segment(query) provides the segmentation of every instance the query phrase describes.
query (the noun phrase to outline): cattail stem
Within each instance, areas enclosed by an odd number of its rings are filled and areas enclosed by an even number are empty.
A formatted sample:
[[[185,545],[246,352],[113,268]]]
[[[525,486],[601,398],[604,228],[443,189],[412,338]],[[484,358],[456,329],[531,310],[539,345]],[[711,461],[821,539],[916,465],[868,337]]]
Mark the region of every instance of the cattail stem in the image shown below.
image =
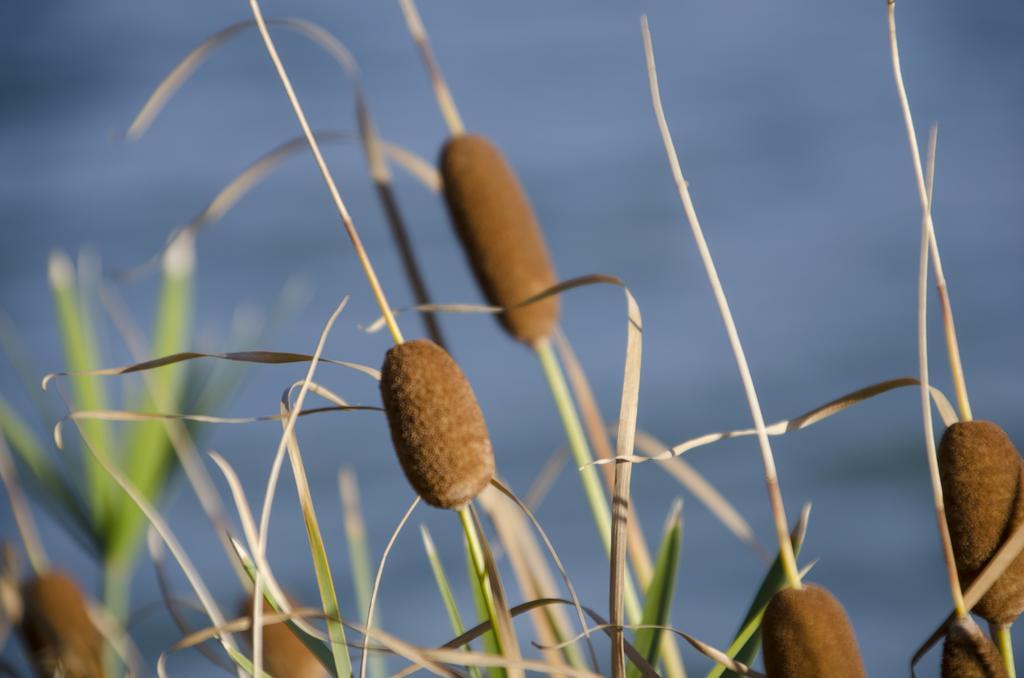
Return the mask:
[[[559,362],[550,340],[544,339],[534,343],[534,349],[538,357],[563,424],[575,463],[580,469],[580,478],[606,554],[611,555],[611,514],[598,473],[592,462],[593,458],[578,414]],[[640,623],[642,611],[634,582],[627,572],[624,593],[626,614],[632,624]]]
[[[452,95],[433,55],[425,27],[422,22],[413,0],[400,0],[400,5],[410,33],[419,49],[423,60],[427,68],[439,107],[452,136],[463,133],[465,129]]]
[[[1007,672],[1008,678],[1016,678],[1014,655],[1011,631],[1011,624],[990,624],[990,633],[995,641],[1004,662]]]
[[[682,204],[717,303],[737,365],[755,427],[765,472],[765,477],[783,568],[790,586],[796,589],[801,589],[800,577],[787,525],[783,501],[779,487],[773,456],[763,417],[750,372],[740,340],[727,300],[706,242],[681,169],[661,103],[651,39],[646,16],[641,21],[652,102],[664,145]]]
[[[356,229],[310,127],[284,66],[276,50],[260,8],[258,0],[249,0],[250,8],[267,51],[272,61],[304,135],[328,189],[347,234],[350,239],[395,343],[400,345],[404,340],[396,320]]]
[[[888,0],[887,7],[890,47],[893,70],[913,162],[916,182],[928,234],[937,289],[942,309],[947,352],[956,394],[961,421],[969,421],[973,419],[969,400],[960,355],[951,304],[941,262],[931,214],[929,192],[927,187],[911,111],[902,75],[897,39],[895,17],[895,0]]]
[[[930,226],[930,212],[937,140],[937,128],[932,127],[929,144],[928,183],[925,190],[925,201],[923,209],[918,280],[918,350],[921,403],[927,457],[933,493],[934,508],[942,545],[948,581],[955,610],[959,618],[967,614],[955,561],[954,553],[947,519],[935,445],[932,420],[927,345],[927,283],[929,244],[933,241]],[[890,37],[895,38],[894,24],[890,24]],[[889,4],[891,20],[893,6]]]
[[[467,506],[457,510],[467,542],[467,547],[473,567],[475,576],[480,584],[489,620],[490,620],[498,652],[503,654],[506,646],[505,641],[501,636],[496,606],[489,576],[488,577],[481,541],[482,537],[476,529],[469,507]]]

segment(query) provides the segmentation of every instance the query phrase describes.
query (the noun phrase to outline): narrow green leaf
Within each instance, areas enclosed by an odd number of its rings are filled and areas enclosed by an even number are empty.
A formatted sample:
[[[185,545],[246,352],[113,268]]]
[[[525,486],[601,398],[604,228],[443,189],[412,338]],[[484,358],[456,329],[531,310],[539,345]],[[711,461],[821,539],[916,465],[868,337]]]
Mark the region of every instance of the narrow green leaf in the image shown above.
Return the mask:
[[[787,585],[786,575],[783,571],[781,559],[777,556],[761,584],[733,642],[726,651],[728,655],[748,665],[752,664],[760,651],[761,637],[761,619],[772,596]],[[810,509],[809,503],[804,508],[797,524],[791,532],[791,541],[795,554],[799,555],[806,533]],[[741,678],[735,673],[727,670],[719,663],[709,673],[707,678],[717,678],[724,675],[730,678]]]
[[[288,619],[284,622],[296,636],[314,655],[323,667],[328,671],[331,676],[337,677],[334,665],[334,659],[330,649],[326,643],[302,630],[293,620]],[[251,581],[255,583],[256,567],[250,556],[241,549],[237,542],[233,542],[235,546],[235,552],[244,571]],[[282,608],[271,592],[264,588],[264,600],[272,607],[275,612],[281,612]],[[252,673],[252,666],[247,669],[247,673]]]
[[[680,553],[682,535],[681,500],[677,500],[671,509],[656,557],[654,571],[647,590],[643,609],[642,624],[665,626],[669,625],[669,619]],[[661,629],[643,628],[636,631],[633,644],[651,666],[657,666],[663,633]],[[627,671],[628,678],[639,678],[642,674],[635,665],[629,664]]]
[[[363,519],[356,476],[352,470],[344,467],[339,474],[339,488],[344,511],[344,527],[349,553],[350,563],[357,606],[360,611],[360,619],[366,624],[373,584],[372,569],[369,546]],[[385,674],[385,663],[382,655],[375,652],[369,654],[368,672],[371,677],[378,678]],[[374,624],[380,627],[381,621],[379,612],[375,614]]]
[[[430,564],[437,586],[442,598],[454,635],[457,637],[463,634],[465,630],[448,578],[438,555],[432,539],[426,526],[421,524],[421,533],[426,554]],[[479,667],[471,666],[469,670],[471,677],[480,678]],[[467,651],[472,651],[471,645],[467,643],[462,647]]]
[[[164,257],[163,278],[153,329],[151,356],[167,355],[187,350],[192,316],[192,274],[194,266],[194,246],[191,238],[177,238]],[[154,501],[161,493],[175,464],[174,451],[162,422],[147,422],[131,425],[124,448],[126,454],[125,467],[126,475],[150,501]],[[185,367],[176,364],[144,375],[145,383],[138,401],[127,408],[139,411],[179,412],[184,385]],[[119,512],[113,519],[110,553],[111,560],[131,559],[146,524],[142,513],[128,502],[122,502]]]
[[[481,581],[476,572],[468,540],[465,544],[467,573],[476,611],[480,620],[491,620],[486,600],[486,595],[482,587]],[[499,656],[502,654],[493,627],[481,636],[481,641],[486,653]],[[506,672],[499,667],[488,668],[488,675],[492,678],[505,678]]]
[[[64,252],[56,252],[51,255],[49,263],[49,280],[53,294],[67,369],[76,372],[96,368],[101,364],[91,323],[77,293],[73,264]],[[99,463],[90,455],[84,455],[89,505],[97,532],[105,534],[111,510],[111,498],[117,492],[116,487],[107,477]],[[101,383],[93,377],[78,376],[71,379],[73,398],[76,409],[108,409],[106,393]],[[82,422],[81,430],[93,448],[102,454],[112,456],[114,451],[112,447],[113,438],[106,423],[101,421]]]

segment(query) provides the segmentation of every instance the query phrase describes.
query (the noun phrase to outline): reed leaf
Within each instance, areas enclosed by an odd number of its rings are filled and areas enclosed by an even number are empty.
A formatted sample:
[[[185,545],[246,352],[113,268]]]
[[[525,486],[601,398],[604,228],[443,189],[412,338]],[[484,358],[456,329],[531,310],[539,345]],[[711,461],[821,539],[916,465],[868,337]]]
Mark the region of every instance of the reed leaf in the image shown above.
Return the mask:
[[[165,254],[163,279],[152,337],[152,355],[166,355],[186,350],[189,340],[193,310],[192,288],[194,264],[194,245],[191,238],[180,238]],[[125,440],[125,474],[149,500],[155,500],[162,492],[175,465],[173,445],[160,422],[146,422],[132,426]],[[180,365],[155,372],[146,382],[143,394],[130,409],[146,409],[154,407],[164,411],[176,411],[181,404],[185,373]],[[113,518],[110,553],[113,560],[129,559],[145,522],[143,514],[122,499],[123,509]]]
[[[646,592],[641,627],[636,631],[633,644],[651,666],[657,666],[661,644],[662,631],[659,627],[668,626],[679,560],[682,535],[681,500],[676,500],[670,512],[655,561],[654,572]],[[627,671],[628,678],[640,678],[640,670],[631,664]]]
[[[442,598],[451,627],[456,636],[462,635],[465,630],[448,578],[440,559],[428,529],[425,525],[421,525],[421,534],[426,554],[440,594]],[[480,677],[479,669],[470,666],[470,675],[476,678]],[[468,651],[473,651],[471,646],[468,642],[461,647]]]
[[[98,348],[92,325],[78,295],[73,264],[64,252],[53,252],[49,262],[49,281],[53,296],[66,366],[70,371],[83,373],[100,364]],[[92,455],[83,455],[87,487],[87,498],[96,532],[106,536],[116,489]],[[77,408],[95,410],[107,409],[107,396],[101,384],[90,376],[84,375],[71,380],[73,399]],[[112,438],[107,423],[96,421],[82,424],[83,433],[94,447],[105,455],[113,455]]]
[[[296,622],[295,618],[289,616],[283,621],[296,636],[314,655],[320,663],[332,676],[337,677],[334,656],[329,645],[306,631]],[[250,555],[245,551],[237,541],[231,541],[235,547],[235,552],[241,565],[251,582],[255,583],[257,570],[256,566]],[[275,612],[280,613],[285,608],[271,590],[272,586],[263,590],[263,599]],[[253,670],[249,668],[250,675]],[[268,573],[264,572],[265,578]]]

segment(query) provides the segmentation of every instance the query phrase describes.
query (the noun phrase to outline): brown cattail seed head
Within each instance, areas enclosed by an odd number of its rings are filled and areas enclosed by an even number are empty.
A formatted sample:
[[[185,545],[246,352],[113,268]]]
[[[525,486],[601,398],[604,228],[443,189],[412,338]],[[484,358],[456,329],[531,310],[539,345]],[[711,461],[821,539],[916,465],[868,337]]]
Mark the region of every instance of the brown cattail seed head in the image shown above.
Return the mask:
[[[776,593],[769,602],[762,621],[764,660],[767,676],[771,678],[813,678],[824,676],[835,678],[862,678],[866,676],[854,632],[844,609],[837,599],[823,587],[806,585],[801,589],[786,588]]]
[[[955,423],[946,430],[939,446],[938,461],[946,513],[956,564],[962,587],[967,588],[994,555],[1000,546],[1024,520],[1024,462],[1004,431],[996,424],[984,421]],[[1024,554],[1018,556],[972,610],[980,616],[993,623],[1010,623],[1024,611]]]
[[[315,656],[292,631],[284,621],[263,626],[263,660],[265,671],[273,676],[287,676],[297,678],[327,678],[328,674]],[[241,616],[252,618],[253,602],[250,596],[243,604],[240,612]],[[270,614],[275,612],[271,606],[264,601],[263,608],[265,613]],[[251,640],[251,634],[245,634],[247,638]],[[295,603],[289,600],[294,608]]]
[[[66,574],[51,570],[29,580],[23,585],[24,615],[21,624],[21,631],[38,675],[47,677],[58,675],[70,678],[102,678],[102,637],[90,619],[83,596],[75,582]]]
[[[489,303],[498,306],[512,306],[556,284],[557,280],[540,228],[523,189],[501,152],[484,137],[473,134],[460,134],[450,139],[442,150],[440,164],[446,200],[454,225],[476,277]],[[503,313],[499,318],[507,331],[517,340],[531,345],[552,333],[558,318],[559,306],[557,297],[552,296],[532,304]]]
[[[943,647],[941,669],[941,678],[1007,678],[1007,672],[1003,660],[994,644],[970,617],[954,620],[949,629]]]
[[[394,446],[406,477],[423,500],[437,508],[461,509],[486,486],[494,475],[495,465],[487,427],[472,389],[459,367],[444,349],[429,340],[416,340],[397,345],[388,351],[383,365],[380,384],[383,402]]]

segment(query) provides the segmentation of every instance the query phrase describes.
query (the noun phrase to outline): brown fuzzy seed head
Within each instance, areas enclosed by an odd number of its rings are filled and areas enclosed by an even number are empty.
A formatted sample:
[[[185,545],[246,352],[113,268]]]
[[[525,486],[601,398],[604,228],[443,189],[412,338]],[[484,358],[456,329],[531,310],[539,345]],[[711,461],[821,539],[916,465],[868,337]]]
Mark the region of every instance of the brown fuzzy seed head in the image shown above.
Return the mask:
[[[844,609],[837,599],[823,587],[806,585],[800,590],[789,588],[777,592],[769,602],[762,622],[764,659],[767,676],[771,678],[816,678],[822,676],[837,678],[862,678],[866,676],[854,632]]]
[[[58,571],[50,570],[26,582],[22,588],[25,615],[21,624],[21,631],[30,652],[31,660],[40,676],[62,675],[71,678],[102,678],[102,637],[89,617],[83,596],[75,582],[67,575]]]
[[[1012,442],[998,425],[984,421],[955,423],[947,429],[940,443],[938,461],[947,519],[957,567],[963,588],[969,586],[1003,543],[1024,520],[1024,463]],[[1024,610],[1024,554],[1018,556],[973,610],[980,616],[993,623],[1010,623]]]
[[[556,284],[557,280],[540,228],[523,189],[501,152],[483,136],[462,133],[450,139],[442,150],[440,164],[446,200],[453,223],[478,281],[489,303],[498,306],[512,306]],[[510,310],[500,316],[501,323],[515,339],[530,345],[546,337],[553,331],[559,315],[559,301],[553,296],[527,306]]]
[[[284,621],[273,624],[265,625],[263,632],[263,661],[265,671],[273,676],[287,676],[297,678],[327,678],[328,674],[314,655],[291,630]],[[246,599],[241,607],[240,616],[251,618],[253,609],[251,597]],[[265,613],[274,613],[273,608],[264,601],[263,609]],[[245,633],[246,638],[251,642],[251,633]],[[290,604],[295,607],[296,603],[289,597]]]
[[[462,508],[488,484],[495,472],[495,464],[486,424],[472,389],[459,367],[444,349],[429,340],[414,340],[394,347],[388,351],[382,369],[380,388],[393,443],[403,470],[410,483],[423,500],[436,507],[455,509]]]
[[[973,620],[968,617],[955,621],[950,627],[943,646],[941,669],[941,678],[1007,678],[1007,672],[1003,661],[995,645],[981,630]]]

